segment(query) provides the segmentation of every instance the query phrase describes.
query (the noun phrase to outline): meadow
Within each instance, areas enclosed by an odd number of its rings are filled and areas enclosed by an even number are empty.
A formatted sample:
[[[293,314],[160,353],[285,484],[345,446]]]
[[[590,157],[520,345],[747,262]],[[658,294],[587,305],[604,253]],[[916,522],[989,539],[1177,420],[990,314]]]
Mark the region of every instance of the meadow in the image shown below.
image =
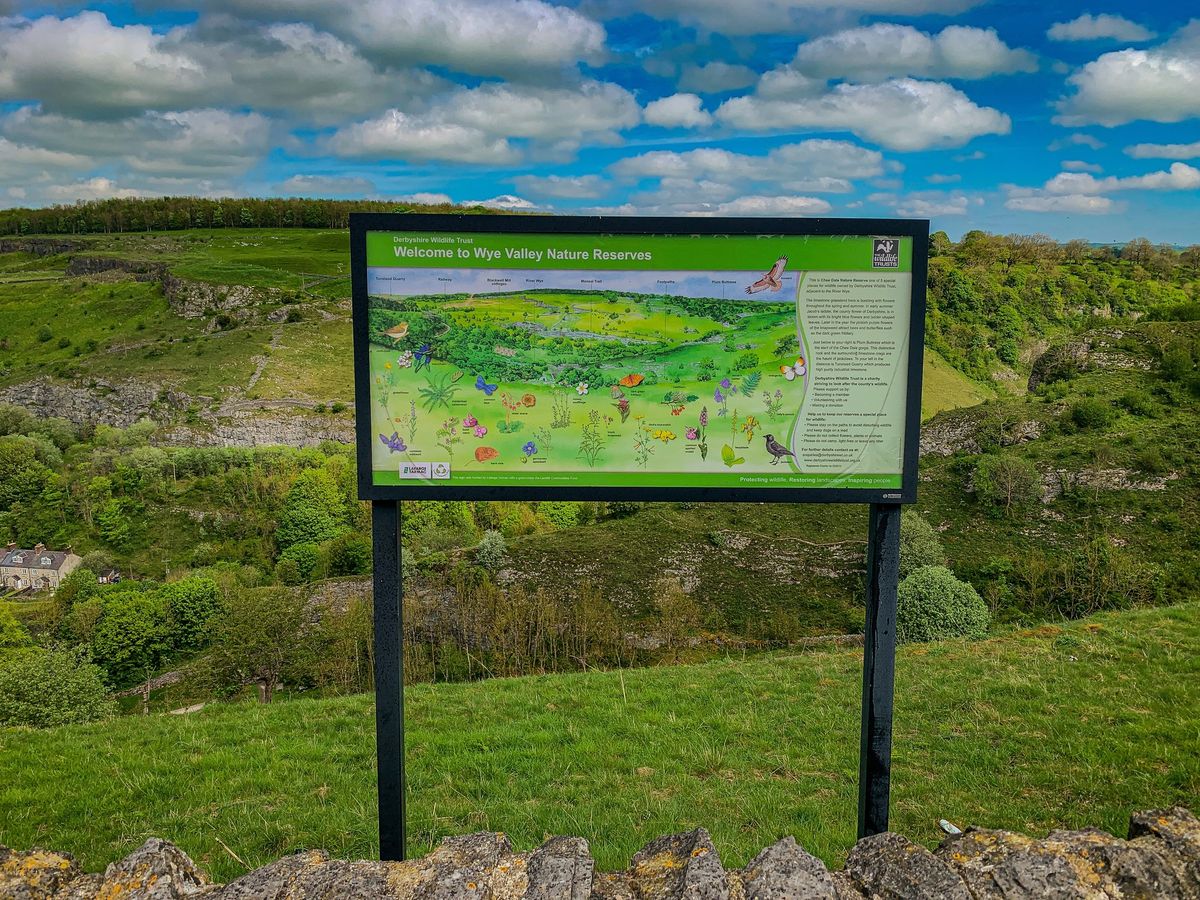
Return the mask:
[[[761,847],[788,833],[830,864],[839,864],[855,838],[861,650],[850,649],[726,658],[701,665],[413,686],[407,691],[410,853],[426,852],[445,834],[504,829],[519,848],[531,848],[553,833],[585,835],[601,869],[621,868],[640,846],[661,834],[701,826],[710,829],[726,866],[744,865]],[[983,642],[950,641],[901,647],[897,661],[892,828],[932,846],[940,839],[937,819],[1044,834],[1053,828],[1096,826],[1121,834],[1132,810],[1195,802],[1200,792],[1200,757],[1182,750],[1197,744],[1193,689],[1200,675],[1200,605],[1194,604],[1098,615],[1081,621],[1003,632]],[[361,696],[213,705],[190,715],[155,715],[40,731],[0,728],[0,843],[21,848],[38,845],[71,851],[92,871],[126,854],[152,835],[176,841],[219,881],[283,854],[320,846],[341,857],[368,857],[376,853],[372,699]]]

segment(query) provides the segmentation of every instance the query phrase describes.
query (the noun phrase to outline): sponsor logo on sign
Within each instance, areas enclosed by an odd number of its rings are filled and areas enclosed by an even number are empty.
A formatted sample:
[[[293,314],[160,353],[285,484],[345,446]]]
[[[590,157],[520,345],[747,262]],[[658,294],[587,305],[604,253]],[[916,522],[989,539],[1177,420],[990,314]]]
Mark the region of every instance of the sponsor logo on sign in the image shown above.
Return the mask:
[[[401,479],[430,479],[432,476],[432,464],[427,462],[405,462],[400,464],[399,473]]]
[[[451,475],[451,468],[449,463],[441,462],[432,463],[432,478],[438,480],[450,479]]]
[[[899,268],[899,240],[892,238],[883,238],[881,239],[873,239],[873,257],[872,264],[873,268]]]

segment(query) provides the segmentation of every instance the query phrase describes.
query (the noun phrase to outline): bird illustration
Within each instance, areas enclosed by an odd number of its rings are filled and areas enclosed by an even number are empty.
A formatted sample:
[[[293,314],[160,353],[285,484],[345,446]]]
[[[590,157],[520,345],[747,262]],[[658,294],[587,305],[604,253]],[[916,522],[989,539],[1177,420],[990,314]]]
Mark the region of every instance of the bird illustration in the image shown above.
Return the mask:
[[[777,291],[782,289],[781,276],[787,263],[787,257],[779,257],[769,271],[765,273],[763,277],[749,286],[745,290],[747,294],[751,294],[766,290]]]
[[[774,436],[770,434],[765,434],[766,450],[773,456],[772,465],[778,464],[779,460],[785,456],[790,456],[794,458],[795,454],[777,441]]]

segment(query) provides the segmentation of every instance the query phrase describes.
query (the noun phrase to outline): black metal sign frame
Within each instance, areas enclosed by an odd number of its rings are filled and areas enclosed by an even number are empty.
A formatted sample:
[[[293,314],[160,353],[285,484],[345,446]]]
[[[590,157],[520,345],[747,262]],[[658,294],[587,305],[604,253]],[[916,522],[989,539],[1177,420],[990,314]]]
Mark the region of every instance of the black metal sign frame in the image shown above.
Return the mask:
[[[401,558],[401,499],[604,499],[869,503],[866,573],[866,615],[861,716],[858,818],[859,838],[887,830],[889,817],[897,597],[902,504],[916,500],[927,257],[928,222],[923,220],[831,219],[715,219],[709,220],[451,216],[352,214],[350,218],[354,315],[356,409],[370,411],[369,340],[365,235],[369,230],[492,231],[497,220],[506,220],[505,230],[533,233],[658,234],[810,234],[910,236],[913,240],[912,288],[902,492],[855,489],[779,489],[511,488],[448,488],[433,486],[381,490],[372,484],[370,413],[357,416],[360,497],[373,503],[374,654],[380,859],[406,859],[407,828],[404,760],[403,597]]]

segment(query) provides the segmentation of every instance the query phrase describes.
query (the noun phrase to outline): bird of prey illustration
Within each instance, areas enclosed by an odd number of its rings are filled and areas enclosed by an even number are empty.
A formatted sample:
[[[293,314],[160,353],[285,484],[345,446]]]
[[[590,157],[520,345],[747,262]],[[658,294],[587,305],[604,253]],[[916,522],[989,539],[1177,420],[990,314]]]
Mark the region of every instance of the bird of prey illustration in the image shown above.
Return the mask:
[[[781,277],[787,262],[787,257],[779,257],[769,271],[761,278],[745,288],[746,293],[751,294],[767,290],[774,292],[782,289]]]
[[[773,456],[772,465],[778,464],[781,458],[788,456],[795,457],[794,453],[779,443],[772,434],[766,434],[765,437],[767,452]]]

